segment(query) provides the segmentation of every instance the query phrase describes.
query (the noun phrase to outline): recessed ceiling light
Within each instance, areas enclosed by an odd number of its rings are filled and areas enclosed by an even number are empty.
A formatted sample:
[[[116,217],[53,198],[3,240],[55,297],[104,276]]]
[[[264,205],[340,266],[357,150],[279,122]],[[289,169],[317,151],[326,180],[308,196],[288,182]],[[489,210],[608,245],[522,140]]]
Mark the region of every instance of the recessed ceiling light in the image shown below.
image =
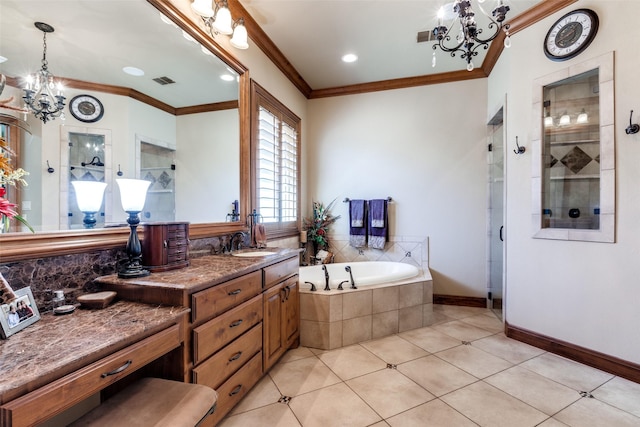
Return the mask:
[[[142,76],[145,74],[144,71],[138,68],[130,66],[127,66],[122,69],[126,74],[128,74],[134,76]]]
[[[357,61],[358,58],[357,55],[353,54],[349,53],[351,54],[346,54],[343,56],[342,57],[342,61],[347,63],[351,63]]]
[[[234,81],[235,79],[236,78],[232,75],[228,74],[224,74],[220,76],[221,79],[225,81]]]
[[[8,59],[6,57],[0,56],[0,63],[6,62]]]

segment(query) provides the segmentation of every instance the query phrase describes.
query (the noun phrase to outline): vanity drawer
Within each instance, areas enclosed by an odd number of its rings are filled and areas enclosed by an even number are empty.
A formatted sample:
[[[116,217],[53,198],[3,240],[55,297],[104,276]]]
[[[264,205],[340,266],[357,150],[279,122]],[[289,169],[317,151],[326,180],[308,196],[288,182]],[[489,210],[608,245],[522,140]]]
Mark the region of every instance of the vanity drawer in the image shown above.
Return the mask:
[[[252,299],[198,327],[193,329],[193,343],[194,365],[198,364],[239,336],[250,329],[261,321],[263,317],[262,304],[262,295],[258,295]]]
[[[3,425],[9,425],[13,427],[30,426],[35,425],[69,408],[161,356],[180,346],[181,342],[180,329],[179,325],[174,325],[162,331],[66,376],[59,379],[21,397],[4,404],[1,408]]]
[[[211,416],[214,425],[218,423],[248,392],[259,380],[262,376],[262,354],[261,352],[256,355],[235,374],[222,384],[216,391],[218,394],[217,406],[216,410]]]
[[[299,268],[299,257],[295,257],[267,267],[263,269],[264,273],[264,289],[266,289],[293,275],[298,274]]]
[[[251,298],[260,293],[262,284],[260,270],[229,281],[192,295],[192,322],[194,325],[218,315],[231,308]]]
[[[193,383],[205,385],[210,387],[216,389],[228,378],[241,367],[257,353],[262,349],[262,324],[260,323],[252,329],[225,347],[217,353],[195,368],[193,370]]]

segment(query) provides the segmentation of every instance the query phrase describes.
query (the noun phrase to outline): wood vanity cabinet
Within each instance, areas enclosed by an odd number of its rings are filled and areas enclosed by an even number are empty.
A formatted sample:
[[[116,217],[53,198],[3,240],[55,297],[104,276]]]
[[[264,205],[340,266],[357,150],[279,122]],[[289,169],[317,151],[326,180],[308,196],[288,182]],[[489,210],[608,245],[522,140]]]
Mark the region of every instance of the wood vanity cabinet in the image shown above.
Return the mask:
[[[217,410],[203,422],[205,426],[215,425],[233,408],[288,349],[298,343],[299,331],[298,252],[291,252],[271,262],[256,258],[255,267],[245,265],[240,276],[234,266],[230,269],[236,277],[221,281],[218,268],[235,264],[232,259],[213,256],[192,259],[190,268],[173,272],[153,274],[145,279],[145,284],[137,286],[144,291],[137,290],[134,281],[121,281],[114,279],[102,281],[103,288],[117,291],[122,298],[131,298],[149,303],[177,302],[180,298],[191,310],[191,321],[188,327],[184,358],[186,369],[184,377],[186,381],[209,386],[218,392]],[[180,274],[193,279],[192,271],[196,271],[199,282],[195,290],[180,282]],[[158,287],[153,286],[154,277],[158,278]]]

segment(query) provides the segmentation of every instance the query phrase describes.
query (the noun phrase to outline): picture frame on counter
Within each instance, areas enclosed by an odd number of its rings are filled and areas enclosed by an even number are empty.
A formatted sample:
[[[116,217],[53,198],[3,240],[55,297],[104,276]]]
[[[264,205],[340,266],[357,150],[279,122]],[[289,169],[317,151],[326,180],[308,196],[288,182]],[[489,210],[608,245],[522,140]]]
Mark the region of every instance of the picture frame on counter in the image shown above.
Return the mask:
[[[5,339],[34,323],[40,319],[40,314],[36,304],[30,287],[26,287],[15,291],[16,299],[4,304],[0,305],[0,335]]]

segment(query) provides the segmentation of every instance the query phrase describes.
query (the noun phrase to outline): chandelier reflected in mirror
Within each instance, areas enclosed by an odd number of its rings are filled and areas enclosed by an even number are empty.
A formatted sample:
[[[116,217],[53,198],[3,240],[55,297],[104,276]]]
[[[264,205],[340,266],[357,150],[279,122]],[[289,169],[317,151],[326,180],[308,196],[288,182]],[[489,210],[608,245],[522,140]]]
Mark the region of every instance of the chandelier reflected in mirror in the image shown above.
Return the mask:
[[[44,123],[59,117],[64,120],[63,109],[65,105],[65,99],[61,82],[55,83],[53,74],[48,71],[48,62],[46,56],[47,45],[46,42],[46,34],[54,32],[54,28],[46,23],[38,22],[33,23],[39,30],[43,32],[43,53],[41,69],[26,78],[26,84],[23,99],[25,103],[25,108]]]
[[[474,70],[473,57],[478,55],[478,50],[481,46],[487,51],[490,42],[499,36],[501,30],[505,31],[504,47],[510,47],[509,24],[503,24],[510,7],[504,4],[503,0],[499,0],[498,5],[492,10],[491,15],[487,14],[482,7],[483,0],[478,0],[478,8],[489,20],[487,31],[490,35],[484,38],[480,36],[485,32],[482,28],[478,28],[471,0],[457,0],[440,8],[438,14],[438,24],[432,32],[437,42],[433,47],[432,67],[436,67],[436,51],[438,47],[445,52],[450,53],[453,58],[458,52],[461,58],[467,61],[467,71]],[[452,20],[449,26],[444,25],[445,18]]]
[[[192,10],[198,14],[202,18],[205,26],[213,38],[219,34],[231,36],[230,43],[233,47],[240,49],[246,49],[249,47],[248,42],[248,34],[244,23],[244,19],[240,18],[236,21],[233,20],[231,13],[229,9],[227,0],[193,0],[191,6]]]

